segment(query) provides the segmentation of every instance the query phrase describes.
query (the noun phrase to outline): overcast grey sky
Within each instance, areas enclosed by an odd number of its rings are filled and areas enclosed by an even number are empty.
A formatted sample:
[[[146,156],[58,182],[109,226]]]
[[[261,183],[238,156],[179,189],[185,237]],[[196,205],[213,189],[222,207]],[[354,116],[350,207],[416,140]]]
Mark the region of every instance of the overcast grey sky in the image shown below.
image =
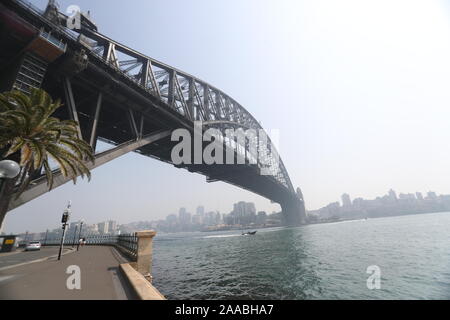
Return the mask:
[[[74,4],[91,13],[102,33],[148,55],[193,74],[218,87],[241,103],[267,128],[280,130],[280,153],[294,185],[302,188],[308,209],[314,209],[338,200],[345,191],[353,197],[375,198],[393,188],[399,192],[434,191],[450,194],[449,110],[450,96],[450,10],[446,1],[383,0],[295,1],[228,0],[224,1],[179,0],[149,1],[140,0],[116,1],[59,0],[62,10]],[[133,153],[93,171],[92,183],[81,182],[76,186],[66,185],[10,213],[6,219],[6,232],[37,231],[57,226],[63,209],[69,199],[73,201],[73,219],[84,217],[89,223],[111,218],[123,222],[162,218],[184,206],[192,212],[199,203],[208,209],[230,212],[233,203],[241,200],[254,201],[258,210],[279,210],[278,206],[258,196],[223,183],[206,184],[205,178]],[[43,9],[47,1],[32,1]]]

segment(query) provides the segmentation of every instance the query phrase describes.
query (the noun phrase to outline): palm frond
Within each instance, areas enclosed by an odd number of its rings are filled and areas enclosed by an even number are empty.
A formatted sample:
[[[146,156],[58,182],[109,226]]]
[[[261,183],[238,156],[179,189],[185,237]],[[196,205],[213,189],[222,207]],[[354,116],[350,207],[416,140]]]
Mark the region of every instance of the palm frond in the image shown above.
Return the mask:
[[[91,178],[90,171],[85,162],[86,160],[94,162],[95,158],[91,146],[85,141],[78,138],[78,123],[72,120],[61,120],[51,115],[62,105],[60,100],[53,101],[49,94],[40,89],[33,89],[29,96],[19,91],[6,92],[0,95],[0,147],[7,157],[20,151],[20,164],[22,168],[22,173],[19,180],[20,184],[19,193],[23,192],[28,184],[32,171],[40,168],[44,169],[49,189],[51,189],[54,183],[53,174],[49,164],[49,157],[56,161],[63,176],[72,178],[75,184],[77,176]]]

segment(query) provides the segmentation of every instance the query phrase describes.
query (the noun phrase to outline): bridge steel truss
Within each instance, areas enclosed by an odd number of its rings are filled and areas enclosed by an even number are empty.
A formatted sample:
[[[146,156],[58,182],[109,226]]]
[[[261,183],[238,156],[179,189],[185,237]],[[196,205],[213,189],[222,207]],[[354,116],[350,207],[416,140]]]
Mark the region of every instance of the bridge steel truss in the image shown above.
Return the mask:
[[[85,26],[75,32],[45,17],[42,12],[22,0],[9,0],[9,7],[36,29],[49,33],[67,45],[65,55],[50,63],[42,86],[55,97],[64,97],[65,108],[55,116],[76,120],[79,124],[79,135],[96,150],[98,139],[115,145],[113,149],[96,154],[95,164],[90,164],[91,170],[132,150],[171,164],[171,150],[175,143],[170,140],[171,130],[183,128],[193,132],[195,121],[203,121],[204,129],[215,128],[222,132],[229,128],[253,129],[258,131],[263,129],[259,123],[247,110],[231,97],[215,87],[187,73],[149,57],[115,41]],[[289,224],[297,224],[305,219],[303,199],[298,198],[281,158],[265,159],[264,164],[277,161],[278,165],[271,175],[260,175],[263,164],[225,165],[184,164],[177,167],[205,175],[210,182],[221,180],[259,194],[281,205]],[[47,192],[45,176],[36,171],[32,184],[21,196],[11,202],[11,210]],[[68,181],[56,170],[55,188]],[[250,153],[247,140],[241,148],[247,160]],[[272,156],[278,154],[268,136],[268,146]],[[224,141],[224,149],[236,147],[231,141]],[[241,156],[235,148],[236,157]],[[65,16],[59,13],[61,20]]]
[[[222,132],[228,128],[238,128],[260,130],[264,130],[259,123],[248,111],[232,98],[220,90],[205,82],[189,74],[144,55],[96,32],[83,28],[80,33],[89,37],[89,41],[93,41],[94,46],[91,52],[101,59],[108,65],[130,79],[149,93],[165,102],[169,108],[173,109],[191,121],[201,121],[211,127],[219,128]],[[295,192],[286,169],[281,159],[266,159],[264,163],[280,162],[275,171],[271,173],[273,177],[290,191]],[[267,135],[270,150],[273,154],[277,154],[276,148]],[[245,145],[246,153],[249,154],[248,145]]]

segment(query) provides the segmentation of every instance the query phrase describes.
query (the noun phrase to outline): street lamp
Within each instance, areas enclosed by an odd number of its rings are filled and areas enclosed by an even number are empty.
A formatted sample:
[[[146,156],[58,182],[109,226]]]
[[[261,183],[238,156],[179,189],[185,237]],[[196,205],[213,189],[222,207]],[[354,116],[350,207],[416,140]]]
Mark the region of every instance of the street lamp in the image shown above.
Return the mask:
[[[0,161],[0,196],[2,195],[3,191],[3,186],[4,180],[8,179],[12,179],[16,178],[19,174],[21,169],[19,165],[19,164],[14,161],[10,160],[2,160],[4,161]]]
[[[4,161],[0,161],[0,179],[11,179],[15,178],[19,174],[21,169],[19,165],[19,164],[14,161],[10,160],[2,160]]]

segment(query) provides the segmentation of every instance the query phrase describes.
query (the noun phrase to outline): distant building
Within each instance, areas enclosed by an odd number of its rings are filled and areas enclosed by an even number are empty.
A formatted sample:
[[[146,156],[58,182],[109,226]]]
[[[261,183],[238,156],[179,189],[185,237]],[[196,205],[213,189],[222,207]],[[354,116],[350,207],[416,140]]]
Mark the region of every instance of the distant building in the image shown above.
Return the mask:
[[[392,201],[396,201],[397,200],[397,196],[395,191],[392,189],[390,189],[388,194],[390,198]]]
[[[267,219],[267,213],[264,211],[259,211],[257,215],[257,219],[256,220],[257,224],[258,224],[262,225],[266,223]]]
[[[233,206],[233,210],[231,214],[234,218],[235,224],[248,225],[246,224],[254,223],[256,220],[256,208],[254,203],[249,203],[242,201],[241,202],[235,203]]]
[[[79,225],[79,224],[78,220],[77,222],[73,222],[69,224],[69,230],[72,231],[76,229]]]
[[[416,198],[419,200],[423,200],[424,199],[422,193],[420,192],[416,192]]]
[[[216,226],[217,224],[221,224],[222,222],[222,217],[219,211],[216,211],[215,218],[214,224],[215,222]]]
[[[101,222],[97,224],[98,228],[98,232],[101,234],[108,234],[108,229],[109,225],[108,222]]]
[[[186,226],[191,224],[191,214],[185,210],[187,209],[185,208],[180,208],[179,213],[179,217],[178,217],[180,224]]]
[[[117,231],[117,222],[113,220],[109,220],[111,221],[108,221],[107,233],[111,234],[115,234]]]
[[[364,206],[364,201],[365,201],[364,199],[360,197],[361,198],[355,198],[352,203],[353,207],[359,209],[363,208]]]
[[[206,213],[205,213],[204,217],[202,221],[202,224],[208,226],[214,225],[217,224],[216,217],[216,212],[211,211]]]
[[[325,208],[325,210],[329,217],[331,217],[338,216],[340,212],[340,206],[339,202],[335,202],[328,204]]]
[[[196,225],[200,225],[202,221],[201,216],[198,214],[196,214],[192,216],[192,224]]]
[[[351,199],[349,195],[350,194],[345,193],[341,196],[342,202],[342,206],[345,207],[351,207],[352,204]]]
[[[241,201],[242,202],[235,203],[233,207],[233,212],[238,216],[244,216],[248,215],[252,213],[256,214],[256,209],[254,203],[249,203]]]
[[[92,224],[91,225],[87,225],[82,227],[85,228],[85,232],[88,234],[96,234],[100,233],[98,231],[98,225],[96,224]]]
[[[437,198],[437,194],[435,192],[429,191],[427,194],[427,198],[432,200],[436,200]]]
[[[166,221],[169,225],[172,224],[176,224],[178,220],[177,216],[175,214],[171,214],[166,217]]]
[[[205,214],[205,210],[204,206],[201,205],[197,207],[196,212],[196,213],[199,217],[200,221],[199,223],[203,223],[203,219]]]
[[[416,200],[416,198],[415,194],[409,193],[410,194],[406,194],[400,193],[399,195],[399,199],[404,200]]]

